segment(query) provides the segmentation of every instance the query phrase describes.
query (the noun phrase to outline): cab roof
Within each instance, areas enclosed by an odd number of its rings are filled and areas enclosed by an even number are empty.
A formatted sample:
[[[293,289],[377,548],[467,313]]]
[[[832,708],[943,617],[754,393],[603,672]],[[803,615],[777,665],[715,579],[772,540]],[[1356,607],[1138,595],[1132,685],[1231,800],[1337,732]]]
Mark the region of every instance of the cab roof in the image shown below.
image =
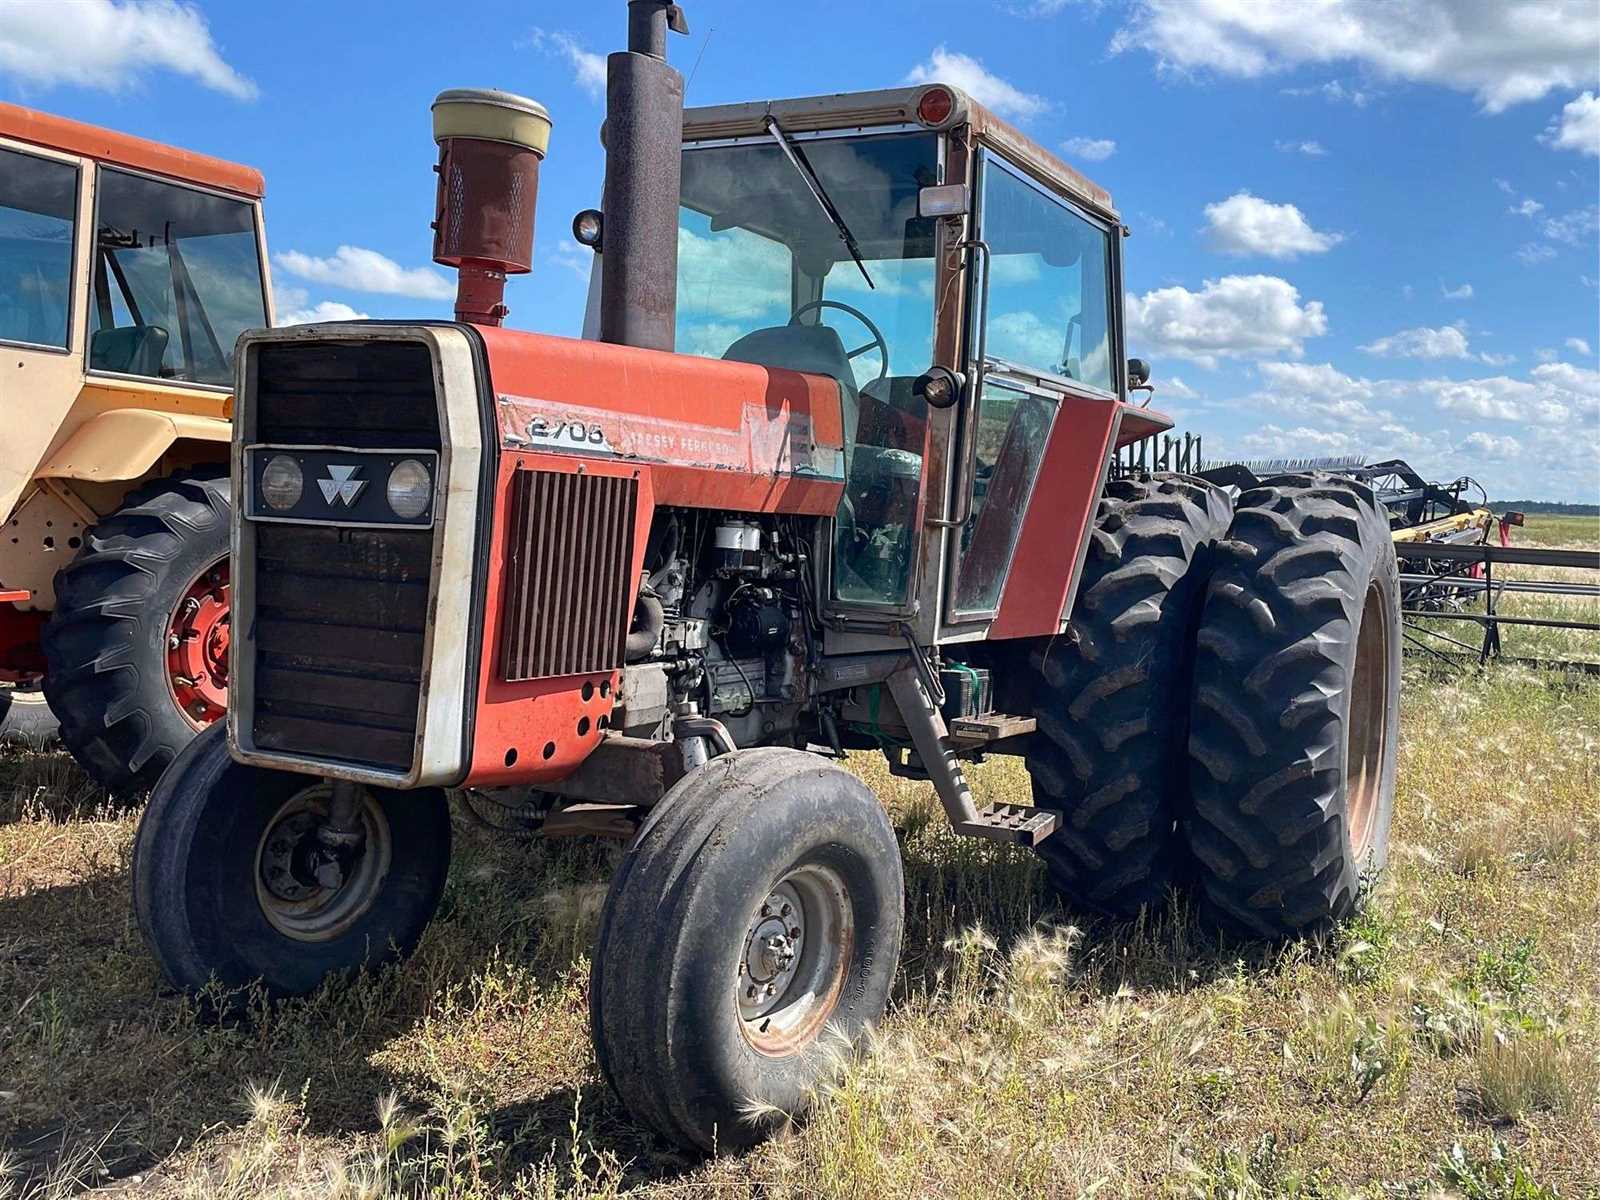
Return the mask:
[[[789,133],[919,126],[942,131],[964,125],[970,126],[977,140],[999,151],[1049,189],[1114,221],[1119,220],[1110,193],[952,84],[935,81],[926,84],[892,89],[686,108],[684,114],[684,140],[701,141],[765,135],[764,119],[770,112]],[[949,117],[933,126],[919,120],[918,109],[923,95],[936,87],[950,92],[954,101]]]
[[[265,194],[264,178],[259,170],[210,156],[15,105],[0,103],[0,136],[81,156],[112,165],[123,166],[260,200]]]

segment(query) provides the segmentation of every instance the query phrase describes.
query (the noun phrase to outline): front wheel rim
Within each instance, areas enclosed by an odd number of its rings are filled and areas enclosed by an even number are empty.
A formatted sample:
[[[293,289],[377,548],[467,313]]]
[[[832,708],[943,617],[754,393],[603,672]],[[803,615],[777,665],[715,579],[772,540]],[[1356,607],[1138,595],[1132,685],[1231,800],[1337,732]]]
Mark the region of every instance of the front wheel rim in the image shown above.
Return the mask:
[[[332,784],[322,782],[296,793],[280,807],[266,826],[253,859],[256,896],[265,920],[279,933],[302,942],[327,942],[345,934],[372,908],[387,878],[392,858],[392,837],[387,817],[370,792],[362,789],[357,815],[364,837],[340,884],[329,888],[310,874],[311,856],[317,848],[317,830],[327,822],[332,800]]]
[[[853,944],[854,924],[853,905],[843,879],[832,869],[819,864],[805,864],[791,869],[773,886],[747,922],[736,968],[738,1017],[742,1033],[754,1050],[776,1058],[794,1053],[814,1040],[834,1013],[841,995]]]

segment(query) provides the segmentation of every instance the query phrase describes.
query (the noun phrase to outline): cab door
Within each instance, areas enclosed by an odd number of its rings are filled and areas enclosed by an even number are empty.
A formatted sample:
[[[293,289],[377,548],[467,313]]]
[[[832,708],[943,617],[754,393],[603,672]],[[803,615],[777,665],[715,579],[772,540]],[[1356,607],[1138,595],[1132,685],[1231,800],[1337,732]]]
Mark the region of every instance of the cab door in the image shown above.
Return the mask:
[[[978,160],[976,220],[982,252],[976,256],[969,359],[976,399],[960,435],[964,461],[958,465],[958,494],[968,507],[954,536],[943,612],[946,633],[998,637],[1056,633],[1077,572],[1115,428],[1120,383],[1114,313],[1116,226],[1055,194],[987,148]]]

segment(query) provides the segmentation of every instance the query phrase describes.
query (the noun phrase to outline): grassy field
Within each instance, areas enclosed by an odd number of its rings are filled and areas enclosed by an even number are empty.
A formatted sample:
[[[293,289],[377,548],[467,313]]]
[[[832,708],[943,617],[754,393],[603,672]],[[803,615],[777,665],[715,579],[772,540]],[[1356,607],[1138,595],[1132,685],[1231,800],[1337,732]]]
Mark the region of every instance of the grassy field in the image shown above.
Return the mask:
[[[1220,946],[1181,911],[1130,926],[1096,923],[1054,904],[1030,855],[951,837],[925,787],[892,779],[867,756],[856,762],[896,816],[908,873],[908,940],[895,1000],[882,1030],[803,1124],[749,1155],[706,1161],[677,1156],[633,1127],[597,1075],[586,1029],[587,952],[616,848],[597,844],[517,844],[460,824],[453,876],[439,917],[409,964],[225,1026],[207,1025],[158,978],[128,909],[128,854],[138,812],[106,808],[64,756],[9,752],[0,770],[0,1198],[58,1197],[89,1187],[156,1197],[605,1196],[620,1193],[744,1197],[1085,1196],[1595,1198],[1600,1184],[1600,678],[1514,667],[1448,671],[1416,658],[1406,668],[1394,859],[1366,914],[1328,942],[1273,950]],[[1015,763],[1000,759],[974,773],[988,798],[1018,797],[1027,781]],[[1527,537],[1575,538],[1539,517]]]

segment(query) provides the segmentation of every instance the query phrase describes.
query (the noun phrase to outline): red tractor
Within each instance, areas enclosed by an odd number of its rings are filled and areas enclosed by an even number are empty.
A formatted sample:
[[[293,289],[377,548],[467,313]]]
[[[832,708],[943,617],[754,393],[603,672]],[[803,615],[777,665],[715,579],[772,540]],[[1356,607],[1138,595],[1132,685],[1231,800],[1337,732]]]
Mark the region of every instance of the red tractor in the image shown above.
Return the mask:
[[[1296,474],[1230,494],[1196,477],[1107,478],[1114,450],[1171,424],[1127,399],[1148,369],[1124,358],[1120,266],[1124,230],[1108,194],[950,85],[684,110],[665,42],[683,14],[664,0],[630,0],[628,51],[610,56],[604,206],[573,223],[596,257],[595,341],[502,329],[504,276],[531,267],[531,215],[551,122],[540,105],[499,92],[445,92],[433,106],[440,151],[435,259],[460,269],[457,321],[333,324],[247,333],[240,343],[234,442],[233,669],[228,723],[200,734],[156,788],[138,834],[133,885],[143,930],[172,981],[305,994],[330,974],[412,949],[440,899],[450,853],[447,788],[520,799],[545,833],[623,832],[631,839],[604,908],[591,985],[593,1039],[603,1072],[637,1118],[687,1146],[736,1148],[769,1127],[743,1113],[795,1113],[835,1056],[824,1029],[853,1041],[884,1014],[903,934],[901,855],[883,807],[839,761],[851,749],[882,748],[896,772],[930,780],[957,833],[1035,846],[1071,904],[1124,916],[1193,885],[1209,917],[1244,936],[1280,938],[1326,927],[1350,912],[1386,855],[1394,782],[1399,649],[1394,544],[1370,489],[1346,480]],[[976,807],[963,765],[993,752],[1025,757],[1035,805]]]

